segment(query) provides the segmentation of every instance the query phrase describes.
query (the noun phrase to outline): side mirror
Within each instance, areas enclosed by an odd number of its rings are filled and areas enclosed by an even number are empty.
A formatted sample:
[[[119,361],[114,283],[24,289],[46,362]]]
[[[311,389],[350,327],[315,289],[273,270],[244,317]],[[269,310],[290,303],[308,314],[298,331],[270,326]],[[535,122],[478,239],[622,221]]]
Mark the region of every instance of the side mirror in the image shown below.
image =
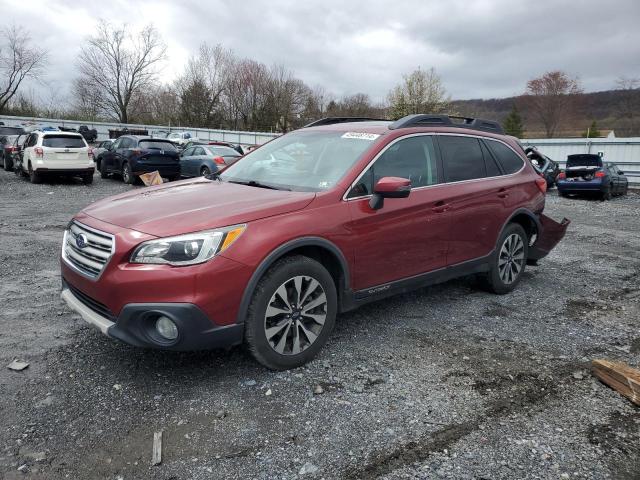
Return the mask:
[[[376,184],[374,188],[374,192],[369,203],[370,207],[375,210],[382,208],[384,203],[384,198],[404,198],[408,197],[411,191],[411,182],[409,179],[397,177],[382,177]]]

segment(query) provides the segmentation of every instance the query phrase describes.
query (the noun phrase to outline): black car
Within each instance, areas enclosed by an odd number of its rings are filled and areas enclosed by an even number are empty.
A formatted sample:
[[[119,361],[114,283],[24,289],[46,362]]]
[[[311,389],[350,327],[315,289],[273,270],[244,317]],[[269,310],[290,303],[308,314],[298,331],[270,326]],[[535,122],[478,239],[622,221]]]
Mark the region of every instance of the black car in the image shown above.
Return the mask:
[[[88,143],[92,143],[96,141],[97,137],[97,132],[96,128],[90,129],[85,125],[81,125],[78,129],[78,131],[85,139]]]
[[[12,157],[13,145],[14,140],[17,138],[17,135],[2,135],[0,138],[0,162],[5,170],[11,171],[13,168],[13,161]]]
[[[20,170],[14,167],[21,165],[23,154],[24,144],[29,136],[29,133],[24,132],[18,135],[9,136],[10,140],[4,147],[4,168],[9,171],[12,170],[19,174]]]
[[[561,170],[559,164],[550,158],[540,152],[534,147],[529,147],[524,150],[527,156],[531,162],[534,168],[540,175],[544,177],[547,182],[547,188],[550,189],[555,185],[557,177]]]
[[[138,136],[129,135],[119,137],[101,156],[96,165],[101,174],[101,178],[106,178],[113,173],[122,176],[125,183],[132,184],[136,182],[138,175],[155,171],[159,172],[162,177],[171,180],[180,180],[180,160],[178,151],[174,144],[164,139],[156,139],[146,136]]]

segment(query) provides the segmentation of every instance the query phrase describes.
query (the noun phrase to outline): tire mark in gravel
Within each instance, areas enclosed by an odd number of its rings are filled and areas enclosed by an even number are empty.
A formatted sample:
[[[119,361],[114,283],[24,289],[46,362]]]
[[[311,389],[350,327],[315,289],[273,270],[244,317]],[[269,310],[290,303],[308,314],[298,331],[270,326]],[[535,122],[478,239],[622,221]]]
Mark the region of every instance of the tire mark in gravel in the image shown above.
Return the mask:
[[[426,461],[435,452],[439,452],[449,448],[463,438],[477,430],[482,423],[504,417],[521,410],[523,406],[540,406],[558,394],[558,383],[563,380],[572,382],[571,373],[576,369],[584,366],[578,362],[570,362],[558,366],[553,369],[555,380],[548,378],[541,379],[531,376],[528,384],[516,392],[513,397],[497,399],[489,402],[488,407],[482,414],[465,422],[451,424],[433,432],[424,434],[417,440],[407,442],[397,447],[390,452],[383,451],[372,455],[372,459],[364,465],[348,468],[342,478],[346,480],[354,480],[364,478],[376,478],[391,473],[400,468],[413,463]]]

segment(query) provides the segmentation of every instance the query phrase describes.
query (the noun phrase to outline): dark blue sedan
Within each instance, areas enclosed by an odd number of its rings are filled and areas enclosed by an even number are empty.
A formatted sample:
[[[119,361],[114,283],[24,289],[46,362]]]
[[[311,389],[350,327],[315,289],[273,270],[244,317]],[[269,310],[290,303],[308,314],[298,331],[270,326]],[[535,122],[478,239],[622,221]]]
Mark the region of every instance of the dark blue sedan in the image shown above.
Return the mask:
[[[561,196],[566,196],[570,194],[586,194],[590,193],[599,195],[604,200],[608,200],[614,195],[623,195],[627,193],[628,187],[628,180],[615,164],[609,162],[605,163],[599,155],[591,154],[576,154],[567,156],[566,170],[558,175],[556,180],[558,191]]]
[[[208,145],[194,145],[184,150],[180,155],[181,173],[182,177],[190,177],[205,176],[214,173],[238,160],[241,156],[237,151],[232,148],[224,146]]]

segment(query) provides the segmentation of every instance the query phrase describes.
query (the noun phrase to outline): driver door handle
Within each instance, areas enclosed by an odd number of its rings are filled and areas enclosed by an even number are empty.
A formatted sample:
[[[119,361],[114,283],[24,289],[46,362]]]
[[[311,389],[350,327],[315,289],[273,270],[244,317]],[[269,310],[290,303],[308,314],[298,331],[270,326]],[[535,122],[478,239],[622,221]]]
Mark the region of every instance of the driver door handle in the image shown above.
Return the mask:
[[[450,205],[443,201],[437,201],[432,209],[433,213],[443,213],[447,211]]]

